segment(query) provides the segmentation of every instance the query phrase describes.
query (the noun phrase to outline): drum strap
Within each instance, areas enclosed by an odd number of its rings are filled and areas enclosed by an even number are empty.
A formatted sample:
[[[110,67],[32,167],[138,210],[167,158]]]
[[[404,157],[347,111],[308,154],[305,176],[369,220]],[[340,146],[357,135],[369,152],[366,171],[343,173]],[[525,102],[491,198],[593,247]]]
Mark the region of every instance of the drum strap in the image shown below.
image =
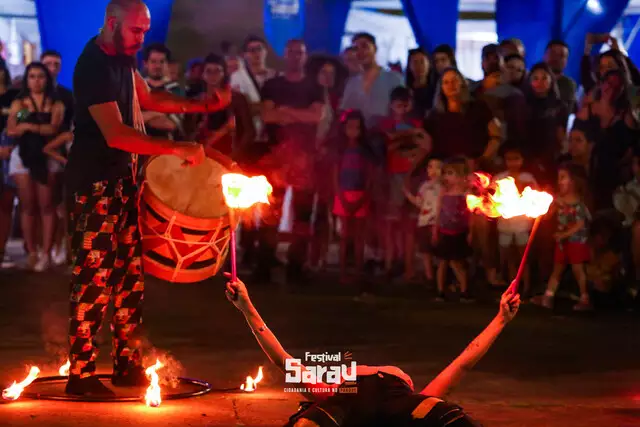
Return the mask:
[[[143,116],[139,100],[136,89],[136,77],[135,72],[132,68],[133,96],[133,124],[135,129],[141,133],[146,134],[146,130]],[[138,153],[131,153],[132,171],[133,181],[135,185],[137,183],[138,165]]]

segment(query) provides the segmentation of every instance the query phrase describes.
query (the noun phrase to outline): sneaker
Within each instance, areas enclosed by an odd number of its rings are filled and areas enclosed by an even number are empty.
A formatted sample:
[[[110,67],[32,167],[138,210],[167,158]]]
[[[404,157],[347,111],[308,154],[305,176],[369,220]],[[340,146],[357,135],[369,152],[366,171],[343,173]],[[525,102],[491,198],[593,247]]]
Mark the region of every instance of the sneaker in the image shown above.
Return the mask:
[[[58,250],[54,252],[51,258],[54,266],[62,266],[66,264],[67,264],[67,253],[66,248],[63,246],[58,249]]]
[[[51,265],[51,257],[46,255],[41,255],[43,256],[40,256],[33,268],[33,271],[40,273],[45,272],[50,269]]]
[[[7,255],[1,256],[0,254],[0,269],[9,269],[14,268],[16,267],[16,263]]]
[[[443,293],[439,293],[434,299],[435,302],[444,302],[446,301],[445,294]]]
[[[360,303],[374,303],[375,301],[375,296],[372,294],[365,292],[363,292],[363,293],[353,298],[354,301]]]
[[[84,378],[80,378],[76,376],[71,376],[69,379],[65,388],[65,393],[68,394],[80,396],[101,397],[116,397],[115,393],[101,382],[96,375]]]
[[[548,309],[553,309],[554,297],[550,295],[544,294],[543,295],[539,295],[531,299],[531,303],[535,304]]]
[[[148,386],[150,382],[145,373],[145,369],[140,366],[134,366],[129,369],[127,373],[114,373],[112,376],[111,382],[114,386],[119,387],[144,387]]]

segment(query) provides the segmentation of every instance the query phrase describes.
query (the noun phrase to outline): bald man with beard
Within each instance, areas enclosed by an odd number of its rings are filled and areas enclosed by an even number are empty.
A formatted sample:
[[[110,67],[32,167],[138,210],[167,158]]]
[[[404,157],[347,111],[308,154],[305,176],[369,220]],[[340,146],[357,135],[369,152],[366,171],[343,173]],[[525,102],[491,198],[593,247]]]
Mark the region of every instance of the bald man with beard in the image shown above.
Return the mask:
[[[95,377],[97,353],[96,338],[109,302],[113,297],[115,307],[111,327],[113,335],[113,369],[112,384],[116,386],[143,386],[148,384],[134,333],[140,324],[144,285],[138,217],[137,155],[174,155],[184,160],[186,164],[197,164],[205,158],[200,144],[149,137],[145,135],[141,109],[166,113],[210,113],[225,108],[230,102],[231,92],[221,91],[210,99],[194,101],[178,97],[167,92],[151,92],[145,81],[135,68],[135,55],[142,48],[145,36],[151,25],[150,12],[142,0],[112,0],[107,7],[104,24],[99,34],[88,42],[78,60],[74,73],[75,119],[75,136],[65,173],[65,179],[69,195],[70,229],[74,264],[71,283],[70,308],[70,374],[66,389],[67,394],[98,397],[113,396],[114,392]]]

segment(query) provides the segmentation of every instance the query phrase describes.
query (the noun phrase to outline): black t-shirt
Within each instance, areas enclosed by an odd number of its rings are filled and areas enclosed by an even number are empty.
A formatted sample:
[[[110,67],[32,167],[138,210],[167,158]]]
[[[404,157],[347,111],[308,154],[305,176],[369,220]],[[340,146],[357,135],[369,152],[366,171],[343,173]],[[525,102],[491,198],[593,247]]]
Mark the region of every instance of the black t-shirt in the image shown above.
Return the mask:
[[[54,98],[62,102],[65,108],[64,117],[62,126],[60,130],[62,131],[66,131],[70,130],[74,115],[74,98],[72,92],[67,88],[63,86],[58,84],[55,89],[54,94]]]
[[[87,44],[79,58],[74,73],[75,119],[75,135],[65,172],[66,183],[71,193],[90,188],[91,184],[105,180],[111,180],[131,176],[130,164],[131,154],[124,151],[109,147],[97,124],[89,112],[90,106],[113,102],[117,102],[124,125],[133,126],[133,77],[134,57],[108,55],[97,45],[94,38]]]
[[[425,130],[433,139],[433,153],[445,157],[464,156],[470,158],[476,158],[482,155],[489,141],[488,124],[494,117],[486,103],[478,100],[473,100],[466,107],[464,111],[460,113],[439,111],[434,109],[427,116],[424,123]]]
[[[277,76],[266,81],[261,92],[261,97],[263,101],[273,101],[277,107],[285,106],[298,109],[304,109],[309,108],[313,103],[324,103],[324,94],[322,88],[317,84],[311,80],[306,78],[300,81],[294,82],[290,81],[283,76]],[[274,124],[270,124],[265,127],[271,144],[277,144],[287,140],[306,146],[307,145],[315,147],[315,142],[317,125],[305,123],[294,123],[282,126]]]

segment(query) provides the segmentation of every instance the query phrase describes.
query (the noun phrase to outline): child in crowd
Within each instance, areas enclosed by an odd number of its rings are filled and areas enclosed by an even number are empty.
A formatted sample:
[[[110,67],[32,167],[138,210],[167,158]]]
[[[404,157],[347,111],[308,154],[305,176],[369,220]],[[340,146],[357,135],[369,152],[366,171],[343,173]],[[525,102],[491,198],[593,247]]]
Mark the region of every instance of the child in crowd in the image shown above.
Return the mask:
[[[416,231],[409,220],[403,188],[405,178],[413,169],[413,157],[417,156],[420,151],[416,139],[423,137],[424,131],[419,120],[413,119],[409,116],[413,110],[412,94],[408,88],[398,87],[391,92],[390,99],[390,116],[382,120],[379,125],[380,129],[384,134],[386,145],[386,155],[387,207],[385,217],[385,272],[391,276],[395,260],[400,260],[403,251],[405,255],[405,278],[409,279],[414,276],[414,247],[406,243],[415,241],[408,236]]]
[[[546,293],[532,301],[547,308],[552,308],[556,291],[560,283],[561,277],[567,265],[570,265],[575,279],[580,289],[580,299],[573,309],[577,311],[584,311],[592,308],[587,287],[587,279],[585,265],[590,259],[590,248],[588,244],[588,225],[591,219],[589,211],[585,203],[586,181],[586,173],[581,166],[571,163],[561,164],[558,170],[558,192],[551,209],[557,216],[558,228],[554,236],[556,242],[554,256],[554,267],[548,282]]]
[[[519,263],[522,258],[525,248],[527,244],[532,226],[532,220],[523,216],[506,219],[500,217],[497,222],[498,235],[498,239],[500,250],[500,264],[502,268],[507,264],[510,281],[516,276]],[[534,188],[537,186],[534,176],[530,173],[523,171],[524,158],[521,149],[514,145],[505,145],[502,150],[506,169],[507,170],[494,176],[495,181],[509,177],[513,178],[520,192],[521,192],[528,186]],[[528,296],[530,289],[530,280],[528,266],[523,273],[523,297]]]
[[[640,281],[640,149],[635,149],[633,153],[632,165],[632,169],[634,177],[626,184],[615,191],[613,198],[613,202],[616,209],[624,216],[623,225],[626,230],[631,230],[625,235],[630,235],[630,242],[631,256],[636,282]],[[632,290],[636,293],[636,288]]]
[[[341,221],[342,236],[340,246],[340,260],[341,282],[345,284],[348,280],[347,273],[347,259],[349,243],[353,243],[356,266],[356,272],[361,273],[363,269],[366,218],[369,212],[371,177],[372,164],[370,160],[371,155],[368,144],[364,116],[358,111],[352,111],[345,114],[341,124],[340,135],[341,153],[334,172],[335,194],[333,212]]]
[[[433,252],[432,241],[433,229],[435,224],[438,199],[441,190],[442,160],[435,157],[428,159],[427,168],[427,180],[420,186],[416,195],[412,194],[409,188],[405,184],[404,191],[406,198],[419,209],[417,236],[419,253],[421,253],[424,267],[425,275],[428,282],[434,281],[433,261],[432,256]]]
[[[435,249],[434,253],[440,260],[437,272],[437,288],[438,292],[437,301],[444,301],[445,282],[449,267],[452,269],[460,286],[461,293],[460,298],[463,302],[471,301],[468,292],[468,280],[466,260],[471,254],[470,244],[472,240],[470,224],[471,216],[466,203],[466,196],[468,189],[468,177],[469,173],[466,159],[460,157],[446,160],[443,167],[442,187],[438,198],[432,238],[432,243]]]
[[[576,119],[569,135],[568,153],[567,153],[559,158],[560,163],[572,162],[581,166],[584,168],[588,176],[591,166],[591,156],[595,135],[590,124],[582,120]]]

